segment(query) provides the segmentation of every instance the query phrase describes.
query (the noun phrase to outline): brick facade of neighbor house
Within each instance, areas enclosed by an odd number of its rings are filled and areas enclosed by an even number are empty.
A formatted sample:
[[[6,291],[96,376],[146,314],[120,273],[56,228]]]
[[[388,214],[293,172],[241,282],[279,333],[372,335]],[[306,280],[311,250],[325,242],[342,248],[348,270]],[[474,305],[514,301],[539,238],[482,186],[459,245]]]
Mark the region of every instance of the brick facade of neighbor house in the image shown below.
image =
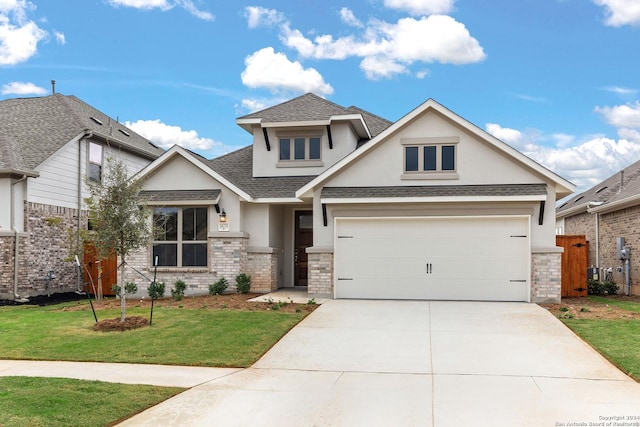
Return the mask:
[[[73,209],[36,203],[26,202],[24,212],[26,220],[25,232],[19,233],[19,249],[18,296],[25,297],[78,290],[76,263],[68,260],[70,252],[69,232],[74,233],[78,225],[77,210]],[[0,298],[7,299],[14,299],[14,271],[15,233],[5,232],[0,235],[0,254],[2,254],[2,270],[0,274]],[[46,277],[49,271],[53,272],[55,278],[47,283]],[[86,222],[86,214],[82,213],[81,221]]]
[[[559,303],[561,292],[561,252],[547,253],[533,253],[531,266],[532,272],[531,282],[532,302],[537,303]]]
[[[595,246],[596,238],[596,216],[585,212],[582,213],[565,219],[564,226],[564,235],[585,235],[586,239],[590,243],[588,258],[588,265],[596,265],[596,250]]]

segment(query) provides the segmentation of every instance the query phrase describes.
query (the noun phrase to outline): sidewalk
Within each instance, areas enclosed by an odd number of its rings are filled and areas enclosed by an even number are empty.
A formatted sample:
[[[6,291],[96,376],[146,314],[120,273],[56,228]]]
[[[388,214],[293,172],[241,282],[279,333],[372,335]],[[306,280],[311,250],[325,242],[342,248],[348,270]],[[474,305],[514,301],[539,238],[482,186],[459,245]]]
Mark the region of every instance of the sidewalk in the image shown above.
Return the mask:
[[[93,380],[129,384],[139,384],[190,388],[212,380],[221,378],[242,370],[242,368],[220,368],[177,366],[116,363],[81,362],[37,361],[10,360],[0,360],[0,376],[54,377],[79,379],[84,380]]]

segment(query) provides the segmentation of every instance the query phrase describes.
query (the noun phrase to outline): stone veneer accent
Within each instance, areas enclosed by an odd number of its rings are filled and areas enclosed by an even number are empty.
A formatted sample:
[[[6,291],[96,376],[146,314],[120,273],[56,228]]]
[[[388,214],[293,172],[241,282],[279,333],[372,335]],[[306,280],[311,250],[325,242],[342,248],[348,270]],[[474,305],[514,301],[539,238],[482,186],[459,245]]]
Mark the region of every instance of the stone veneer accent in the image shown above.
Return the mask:
[[[310,297],[333,298],[334,293],[333,284],[334,273],[333,269],[334,253],[327,251],[320,251],[309,248],[308,251],[308,294]]]
[[[561,252],[543,252],[539,253],[533,253],[531,265],[532,270],[531,285],[531,302],[536,303],[559,303],[561,299]]]
[[[28,202],[24,204],[25,232],[19,233],[18,296],[23,297],[45,295],[51,293],[76,291],[78,285],[77,280],[77,268],[74,262],[64,260],[69,256],[69,244],[68,240],[69,230],[77,231],[78,221],[78,210],[56,206]],[[5,231],[0,234],[0,298],[7,299],[14,299],[14,266],[15,236],[13,232]],[[47,289],[46,276],[48,271],[53,271],[55,279],[51,280]],[[81,212],[81,223],[86,224],[86,212]]]

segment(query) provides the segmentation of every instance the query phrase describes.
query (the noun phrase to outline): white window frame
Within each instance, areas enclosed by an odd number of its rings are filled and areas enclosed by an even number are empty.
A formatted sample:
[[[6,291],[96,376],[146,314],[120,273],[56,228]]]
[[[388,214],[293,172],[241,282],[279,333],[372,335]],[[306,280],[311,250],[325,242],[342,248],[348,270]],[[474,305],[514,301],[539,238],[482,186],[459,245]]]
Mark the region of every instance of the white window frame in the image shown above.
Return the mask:
[[[102,182],[102,180],[104,169],[104,145],[92,141],[88,141],[87,150],[87,161],[88,159],[87,168],[87,176],[90,182]],[[98,147],[100,150],[100,161],[99,163],[92,158],[92,146]],[[99,178],[93,177],[91,173],[91,166],[96,164],[99,168],[100,174]]]
[[[401,144],[403,153],[402,160],[402,172],[401,179],[406,180],[429,179],[459,179],[458,170],[458,149],[459,137],[436,137],[414,138],[405,138],[401,140]],[[454,146],[454,170],[442,170],[442,148],[446,146]],[[418,147],[418,169],[415,171],[406,171],[406,156],[408,147]],[[424,170],[424,151],[425,147],[436,147],[436,170]]]

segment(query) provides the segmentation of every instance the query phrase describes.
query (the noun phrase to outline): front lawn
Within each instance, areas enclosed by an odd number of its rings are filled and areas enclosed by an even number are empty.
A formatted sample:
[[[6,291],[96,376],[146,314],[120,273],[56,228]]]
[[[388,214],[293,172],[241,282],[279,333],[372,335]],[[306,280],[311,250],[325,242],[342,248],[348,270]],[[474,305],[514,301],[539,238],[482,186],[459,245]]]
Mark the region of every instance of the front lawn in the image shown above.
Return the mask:
[[[640,297],[612,296],[590,296],[586,298],[575,298],[563,299],[561,304],[551,304],[546,306],[549,310],[578,335],[604,356],[635,380],[640,382]]]
[[[16,377],[0,377],[0,426],[11,427],[106,426],[125,419],[164,400],[182,391],[182,388],[139,385],[116,384],[94,381],[83,381],[72,379]]]
[[[195,309],[161,305],[154,310],[153,325],[122,332],[96,332],[92,328],[95,322],[91,311],[86,307],[80,310],[62,305],[43,307],[26,306],[10,307],[0,307],[0,358],[9,359],[115,362],[226,367],[246,367],[252,364],[308,313],[304,311],[298,312],[286,312],[279,310],[245,311],[220,309],[209,309],[205,302]],[[97,310],[99,320],[119,317],[119,309]],[[149,316],[149,309],[132,307],[127,310],[127,316]]]

